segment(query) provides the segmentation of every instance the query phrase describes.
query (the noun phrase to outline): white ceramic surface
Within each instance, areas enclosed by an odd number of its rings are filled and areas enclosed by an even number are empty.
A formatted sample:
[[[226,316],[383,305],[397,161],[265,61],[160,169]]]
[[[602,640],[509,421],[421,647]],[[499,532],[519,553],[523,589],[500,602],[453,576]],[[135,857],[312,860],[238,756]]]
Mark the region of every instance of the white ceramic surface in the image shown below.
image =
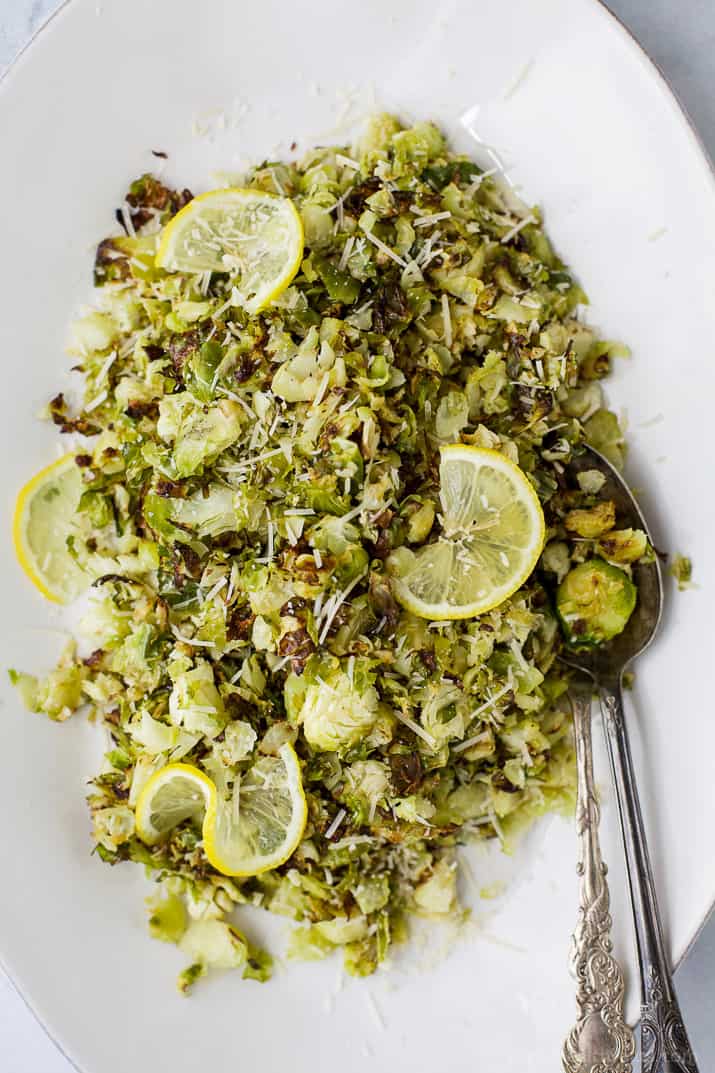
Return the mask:
[[[715,186],[692,134],[654,70],[607,13],[590,0],[519,0],[506,9],[492,0],[349,4],[224,3],[171,0],[72,0],[0,86],[3,203],[0,340],[14,394],[2,427],[2,495],[8,513],[18,485],[54,453],[54,434],[32,419],[68,365],[61,349],[68,313],[88,296],[90,255],[129,179],[156,163],[151,148],[169,151],[168,177],[201,189],[213,169],[235,167],[242,159],[338,136],[330,128],[378,103],[410,117],[434,116],[479,157],[484,155],[458,120],[469,110],[477,137],[497,148],[528,197],[544,205],[550,232],[592,296],[591,319],[633,347],[634,360],[620,366],[609,388],[612,401],[628,411],[633,450],[629,472],[654,520],[659,545],[694,554],[701,590],[671,598],[662,639],[640,664],[632,721],[654,857],[673,954],[682,954],[715,895],[709,833],[715,814],[710,774],[715,732],[705,713],[713,640],[707,601],[713,578],[708,556],[715,519],[701,489],[709,487],[712,459],[707,408],[715,377],[706,362],[715,324],[709,293],[715,267]],[[0,956],[52,1034],[87,1073],[145,1073],[159,1065],[184,1073],[204,1066],[220,1073],[239,1064],[301,1070],[409,1068],[450,1072],[472,1067],[541,1072],[552,1069],[573,1012],[572,985],[565,970],[566,935],[574,915],[573,834],[564,822],[545,824],[511,868],[520,876],[501,900],[475,908],[481,927],[445,958],[416,952],[368,984],[352,981],[337,991],[335,964],[291,967],[266,988],[216,976],[186,1005],[171,989],[181,956],[145,938],[142,901],[146,888],[137,868],[108,869],[90,856],[83,786],[101,748],[95,733],[78,720],[59,728],[27,716],[5,688],[0,745],[7,760],[0,800],[6,818],[4,883],[0,884]],[[3,648],[6,665],[34,667],[50,662],[61,640],[47,631],[48,609],[18,576],[6,534],[0,576],[6,596]],[[622,955],[631,957],[614,811],[607,807],[605,821]],[[278,937],[283,929],[259,914],[248,919],[249,930]]]

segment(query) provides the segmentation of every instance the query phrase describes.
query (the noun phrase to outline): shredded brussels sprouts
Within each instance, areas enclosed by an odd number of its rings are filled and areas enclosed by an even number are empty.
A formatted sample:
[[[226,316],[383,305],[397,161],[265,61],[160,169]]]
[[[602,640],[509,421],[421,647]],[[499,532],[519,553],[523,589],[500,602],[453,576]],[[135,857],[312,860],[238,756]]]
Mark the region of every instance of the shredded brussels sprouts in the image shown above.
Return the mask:
[[[540,211],[522,206],[470,160],[454,154],[430,122],[405,129],[391,116],[376,116],[355,146],[312,149],[299,163],[266,163],[250,171],[242,185],[291,197],[303,218],[306,243],[300,274],[268,308],[253,317],[233,301],[229,275],[166,273],[153,262],[160,228],[192,197],[143,175],[126,196],[132,233],[102,240],[95,261],[96,307],[74,325],[71,350],[84,386],[84,404],[74,411],[60,394],[47,410],[61,430],[85,437],[76,458],[86,487],[78,508],[86,536],[71,552],[95,582],[83,629],[86,656],[71,648],[46,679],[14,675],[27,706],[60,721],[84,706],[113,742],[89,797],[98,856],[109,863],[139,861],[161,882],[163,893],[150,904],[149,928],[156,938],[177,943],[191,961],[179,981],[185,991],[211,966],[232,967],[257,980],[270,975],[270,957],[252,948],[226,918],[246,902],[301,922],[290,945],[293,956],[316,958],[340,948],[350,973],[369,975],[406,934],[409,916],[458,914],[456,847],[472,839],[498,839],[508,848],[527,823],[547,811],[572,812],[575,790],[574,755],[553,592],[573,567],[596,557],[624,571],[649,551],[644,534],[618,528],[613,505],[599,500],[599,474],[586,473],[571,487],[564,466],[581,443],[590,442],[617,464],[623,460],[624,436],[599,387],[617,350],[576,318],[586,297],[542,230]],[[497,449],[519,464],[538,491],[547,523],[547,542],[537,571],[511,599],[475,620],[429,623],[398,607],[384,565],[391,551],[428,542],[439,526],[439,445],[457,441]],[[285,865],[259,876],[229,879],[209,867],[198,830],[186,821],[155,847],[140,842],[132,811],[144,783],[161,766],[181,758],[205,771],[225,795],[260,754],[275,754],[287,740],[295,744],[310,812],[303,841]]]

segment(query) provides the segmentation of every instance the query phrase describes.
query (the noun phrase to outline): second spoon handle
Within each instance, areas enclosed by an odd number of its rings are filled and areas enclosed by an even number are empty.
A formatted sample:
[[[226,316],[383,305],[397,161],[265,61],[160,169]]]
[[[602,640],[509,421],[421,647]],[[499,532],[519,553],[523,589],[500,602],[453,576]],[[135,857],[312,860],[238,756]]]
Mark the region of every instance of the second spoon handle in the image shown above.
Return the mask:
[[[641,1066],[643,1073],[699,1073],[682,1019],[665,950],[653,878],[624,715],[620,680],[608,687],[600,686],[600,698],[607,744],[615,786],[623,839],[634,920],[642,988],[641,1023]]]
[[[578,1019],[563,1047],[562,1062],[565,1073],[630,1073],[635,1049],[633,1034],[625,1021],[623,1008],[624,984],[622,972],[612,953],[609,895],[605,865],[602,860],[598,833],[599,811],[593,775],[591,721],[591,684],[587,688],[578,686],[571,693],[578,774],[576,824],[580,853],[578,871],[580,878],[580,914],[574,935],[571,961],[577,984]]]

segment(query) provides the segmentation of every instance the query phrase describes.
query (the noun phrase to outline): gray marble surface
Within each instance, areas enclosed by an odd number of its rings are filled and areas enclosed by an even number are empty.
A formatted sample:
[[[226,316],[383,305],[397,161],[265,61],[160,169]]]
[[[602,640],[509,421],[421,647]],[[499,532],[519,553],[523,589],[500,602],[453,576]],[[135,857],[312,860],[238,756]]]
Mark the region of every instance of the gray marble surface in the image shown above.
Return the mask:
[[[609,6],[630,29],[663,71],[695,124],[711,156],[715,159],[715,97],[713,56],[715,52],[715,0],[610,0]],[[701,1073],[715,1069],[715,916],[705,928],[677,975],[682,1004],[699,1059]],[[4,976],[0,972],[0,1068],[6,1073],[71,1073],[72,1068],[44,1034]],[[0,73],[4,70],[35,31],[59,5],[59,0],[0,0]]]

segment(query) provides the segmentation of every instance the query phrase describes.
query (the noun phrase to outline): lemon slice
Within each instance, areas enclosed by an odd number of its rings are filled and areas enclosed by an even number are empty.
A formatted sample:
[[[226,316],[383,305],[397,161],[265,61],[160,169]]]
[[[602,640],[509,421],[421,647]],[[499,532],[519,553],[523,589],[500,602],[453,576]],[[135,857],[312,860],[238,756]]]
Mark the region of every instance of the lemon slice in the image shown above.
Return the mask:
[[[150,845],[156,844],[176,826],[189,819],[200,825],[210,806],[216,799],[215,785],[209,777],[192,765],[181,763],[174,763],[161,768],[148,779],[137,800],[135,818],[137,832],[142,840]]]
[[[68,454],[40,471],[23,487],[18,496],[13,519],[13,540],[18,561],[32,582],[48,600],[68,604],[86,589],[91,579],[76,563],[68,550],[67,538],[78,533],[76,522],[78,503],[83,490],[82,477],[72,454]]]
[[[187,272],[226,272],[236,277],[236,289],[241,302],[250,314],[263,308],[287,287],[299,269],[303,254],[304,236],[301,218],[292,200],[255,190],[229,188],[210,192],[193,199],[173,217],[163,230],[156,257],[156,264],[166,269]]]
[[[452,620],[476,616],[499,605],[518,589],[533,571],[543,547],[545,528],[542,509],[535,491],[525,473],[498,451],[455,443],[441,449],[440,474],[440,497],[442,508],[442,534],[436,541],[413,552],[403,547],[391,556],[390,565],[396,597],[403,606],[420,617],[432,620]]]
[[[201,823],[206,856],[213,867],[223,874],[231,876],[251,876],[277,867],[289,858],[302,838],[307,818],[307,807],[304,795],[299,761],[292,746],[284,744],[276,757],[262,757],[242,776],[231,801],[220,801],[213,781],[192,765],[177,763],[162,768],[150,778],[140,794],[136,807],[136,828],[140,838],[152,846],[178,824],[188,819]]]

